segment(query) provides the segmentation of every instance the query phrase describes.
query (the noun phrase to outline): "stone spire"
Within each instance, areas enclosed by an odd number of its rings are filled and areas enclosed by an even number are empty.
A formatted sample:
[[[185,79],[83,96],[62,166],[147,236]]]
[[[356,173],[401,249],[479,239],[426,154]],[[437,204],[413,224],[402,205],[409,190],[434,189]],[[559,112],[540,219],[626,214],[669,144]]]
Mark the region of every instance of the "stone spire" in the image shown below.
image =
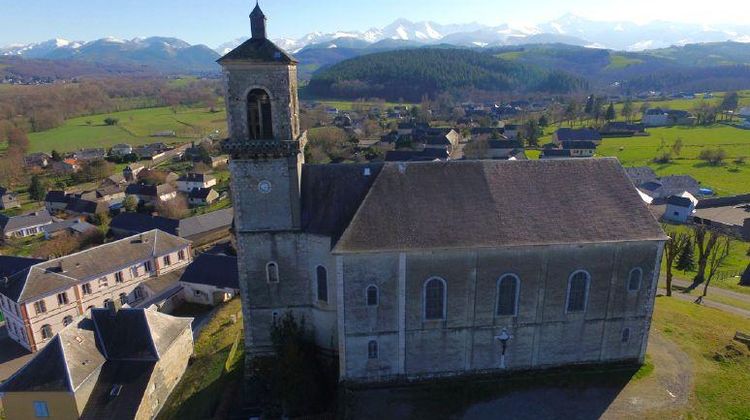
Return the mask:
[[[256,5],[250,15],[251,25],[252,39],[266,39],[266,17],[260,8],[258,2],[256,1]]]

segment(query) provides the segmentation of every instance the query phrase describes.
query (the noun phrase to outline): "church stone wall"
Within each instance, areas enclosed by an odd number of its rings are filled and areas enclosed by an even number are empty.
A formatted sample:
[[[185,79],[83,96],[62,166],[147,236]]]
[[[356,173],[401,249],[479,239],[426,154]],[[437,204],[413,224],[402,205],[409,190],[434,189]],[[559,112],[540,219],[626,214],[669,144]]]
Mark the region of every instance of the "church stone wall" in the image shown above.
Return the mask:
[[[336,319],[335,266],[330,254],[330,238],[294,232],[256,233],[246,233],[238,232],[238,259],[243,313],[245,320],[246,349],[249,355],[269,352],[271,348],[270,333],[275,319],[280,319],[289,311],[299,319],[304,317],[308,326],[315,331],[317,344],[326,349],[335,349],[337,334]],[[317,297],[316,268],[322,264],[328,271],[328,302],[318,302]],[[270,262],[274,262],[278,265],[279,275],[279,283],[268,283],[266,275],[266,265]]]
[[[660,243],[655,242],[590,245],[534,247],[503,250],[482,250],[340,256],[342,305],[340,311],[344,318],[340,326],[346,339],[340,348],[343,380],[373,381],[405,377],[415,378],[436,375],[453,375],[475,371],[494,370],[500,368],[501,344],[496,338],[504,328],[513,336],[508,343],[505,361],[508,369],[525,369],[581,363],[638,360],[643,358],[655,293]],[[423,316],[423,284],[430,277],[440,277],[447,282],[446,321],[424,321]],[[520,277],[518,316],[496,317],[497,279],[508,272]],[[591,276],[587,307],[585,313],[565,314],[565,308],[569,275],[578,270],[586,270]],[[378,284],[381,302],[377,308],[368,308],[363,297],[368,284]],[[643,279],[638,291],[627,291],[630,270],[637,267],[643,269]],[[367,344],[370,340],[378,340],[379,352],[377,360],[368,359]],[[622,342],[624,328],[630,328],[629,340]]]

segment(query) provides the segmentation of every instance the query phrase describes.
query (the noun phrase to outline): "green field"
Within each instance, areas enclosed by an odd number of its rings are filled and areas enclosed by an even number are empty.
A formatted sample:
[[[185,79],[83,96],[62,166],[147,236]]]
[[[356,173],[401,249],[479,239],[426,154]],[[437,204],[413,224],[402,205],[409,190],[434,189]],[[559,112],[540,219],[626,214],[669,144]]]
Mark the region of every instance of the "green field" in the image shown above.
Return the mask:
[[[622,55],[610,55],[610,63],[607,69],[622,69],[634,65],[643,63],[643,61],[639,59],[630,58]]]
[[[341,111],[352,111],[357,105],[363,106],[367,108],[372,107],[379,107],[390,108],[401,105],[406,105],[411,107],[415,104],[404,103],[384,102],[350,101],[324,100],[319,101],[315,101],[315,102],[327,107],[336,108]],[[381,109],[382,112],[385,109]]]
[[[713,189],[718,195],[732,195],[750,192],[750,130],[743,130],[724,125],[715,125],[708,127],[680,127],[647,129],[650,135],[646,137],[604,139],[597,152],[601,156],[616,156],[626,166],[650,166],[660,175],[684,174],[694,176],[703,186]],[[673,144],[680,137],[684,143],[680,155],[669,164],[659,164],[652,162],[659,152],[662,139],[669,145]],[[722,166],[711,166],[697,158],[702,149],[721,148],[726,151],[728,158]],[[734,160],[741,157],[748,158],[748,162],[735,164]]]
[[[119,143],[126,143],[135,146],[159,141],[172,142],[179,140],[187,140],[202,137],[217,129],[223,132],[226,130],[225,112],[210,113],[207,108],[178,108],[176,113],[169,107],[161,107],[126,111],[82,117],[67,120],[63,126],[47,131],[30,134],[31,152],[50,152],[54,149],[63,152],[92,147],[100,147],[107,148]],[[155,132],[174,130],[178,138],[161,138],[149,137]],[[118,118],[119,122],[117,126],[106,126],[103,120],[108,117]]]

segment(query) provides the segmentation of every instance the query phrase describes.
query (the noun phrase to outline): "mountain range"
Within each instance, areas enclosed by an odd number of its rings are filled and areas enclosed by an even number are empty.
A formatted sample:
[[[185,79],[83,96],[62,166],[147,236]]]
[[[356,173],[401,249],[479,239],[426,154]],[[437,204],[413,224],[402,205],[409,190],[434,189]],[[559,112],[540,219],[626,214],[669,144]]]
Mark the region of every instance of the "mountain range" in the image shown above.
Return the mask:
[[[507,24],[489,26],[476,23],[445,25],[428,21],[414,22],[401,18],[382,28],[373,28],[366,31],[341,31],[326,33],[314,32],[297,39],[281,38],[273,40],[281,47],[293,53],[297,52],[310,45],[326,43],[332,48],[343,42],[357,41],[372,44],[385,40],[400,40],[423,44],[443,43],[460,46],[485,47],[543,43],[563,43],[573,45],[628,51],[638,51],[697,43],[729,41],[750,42],[750,25],[724,25],[720,28],[707,25],[658,21],[642,24],[623,21],[603,22],[568,14],[558,19],[537,25]],[[222,53],[239,44],[241,39],[216,47],[217,52]]]
[[[0,56],[52,60],[75,60],[96,63],[102,65],[125,65],[139,67],[147,67],[157,71],[169,73],[205,73],[218,71],[218,66],[215,61],[220,55],[205,45],[191,45],[186,42],[176,38],[161,37],[139,38],[127,40],[108,37],[89,42],[70,41],[62,39],[55,39],[40,43],[0,48]]]

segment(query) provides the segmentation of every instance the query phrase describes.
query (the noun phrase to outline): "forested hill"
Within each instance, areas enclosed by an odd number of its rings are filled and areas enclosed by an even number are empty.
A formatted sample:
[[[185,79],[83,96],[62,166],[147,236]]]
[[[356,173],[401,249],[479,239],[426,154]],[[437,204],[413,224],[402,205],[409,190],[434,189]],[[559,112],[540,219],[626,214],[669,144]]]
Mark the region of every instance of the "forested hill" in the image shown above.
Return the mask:
[[[546,70],[536,66],[517,63],[499,58],[490,54],[465,49],[451,48],[422,48],[371,54],[350,59],[323,70],[314,75],[306,91],[310,96],[349,99],[368,97],[376,97],[392,100],[402,99],[417,102],[425,95],[433,96],[439,93],[471,89],[490,92],[534,92],[567,93],[588,87],[586,81],[559,70]]]

